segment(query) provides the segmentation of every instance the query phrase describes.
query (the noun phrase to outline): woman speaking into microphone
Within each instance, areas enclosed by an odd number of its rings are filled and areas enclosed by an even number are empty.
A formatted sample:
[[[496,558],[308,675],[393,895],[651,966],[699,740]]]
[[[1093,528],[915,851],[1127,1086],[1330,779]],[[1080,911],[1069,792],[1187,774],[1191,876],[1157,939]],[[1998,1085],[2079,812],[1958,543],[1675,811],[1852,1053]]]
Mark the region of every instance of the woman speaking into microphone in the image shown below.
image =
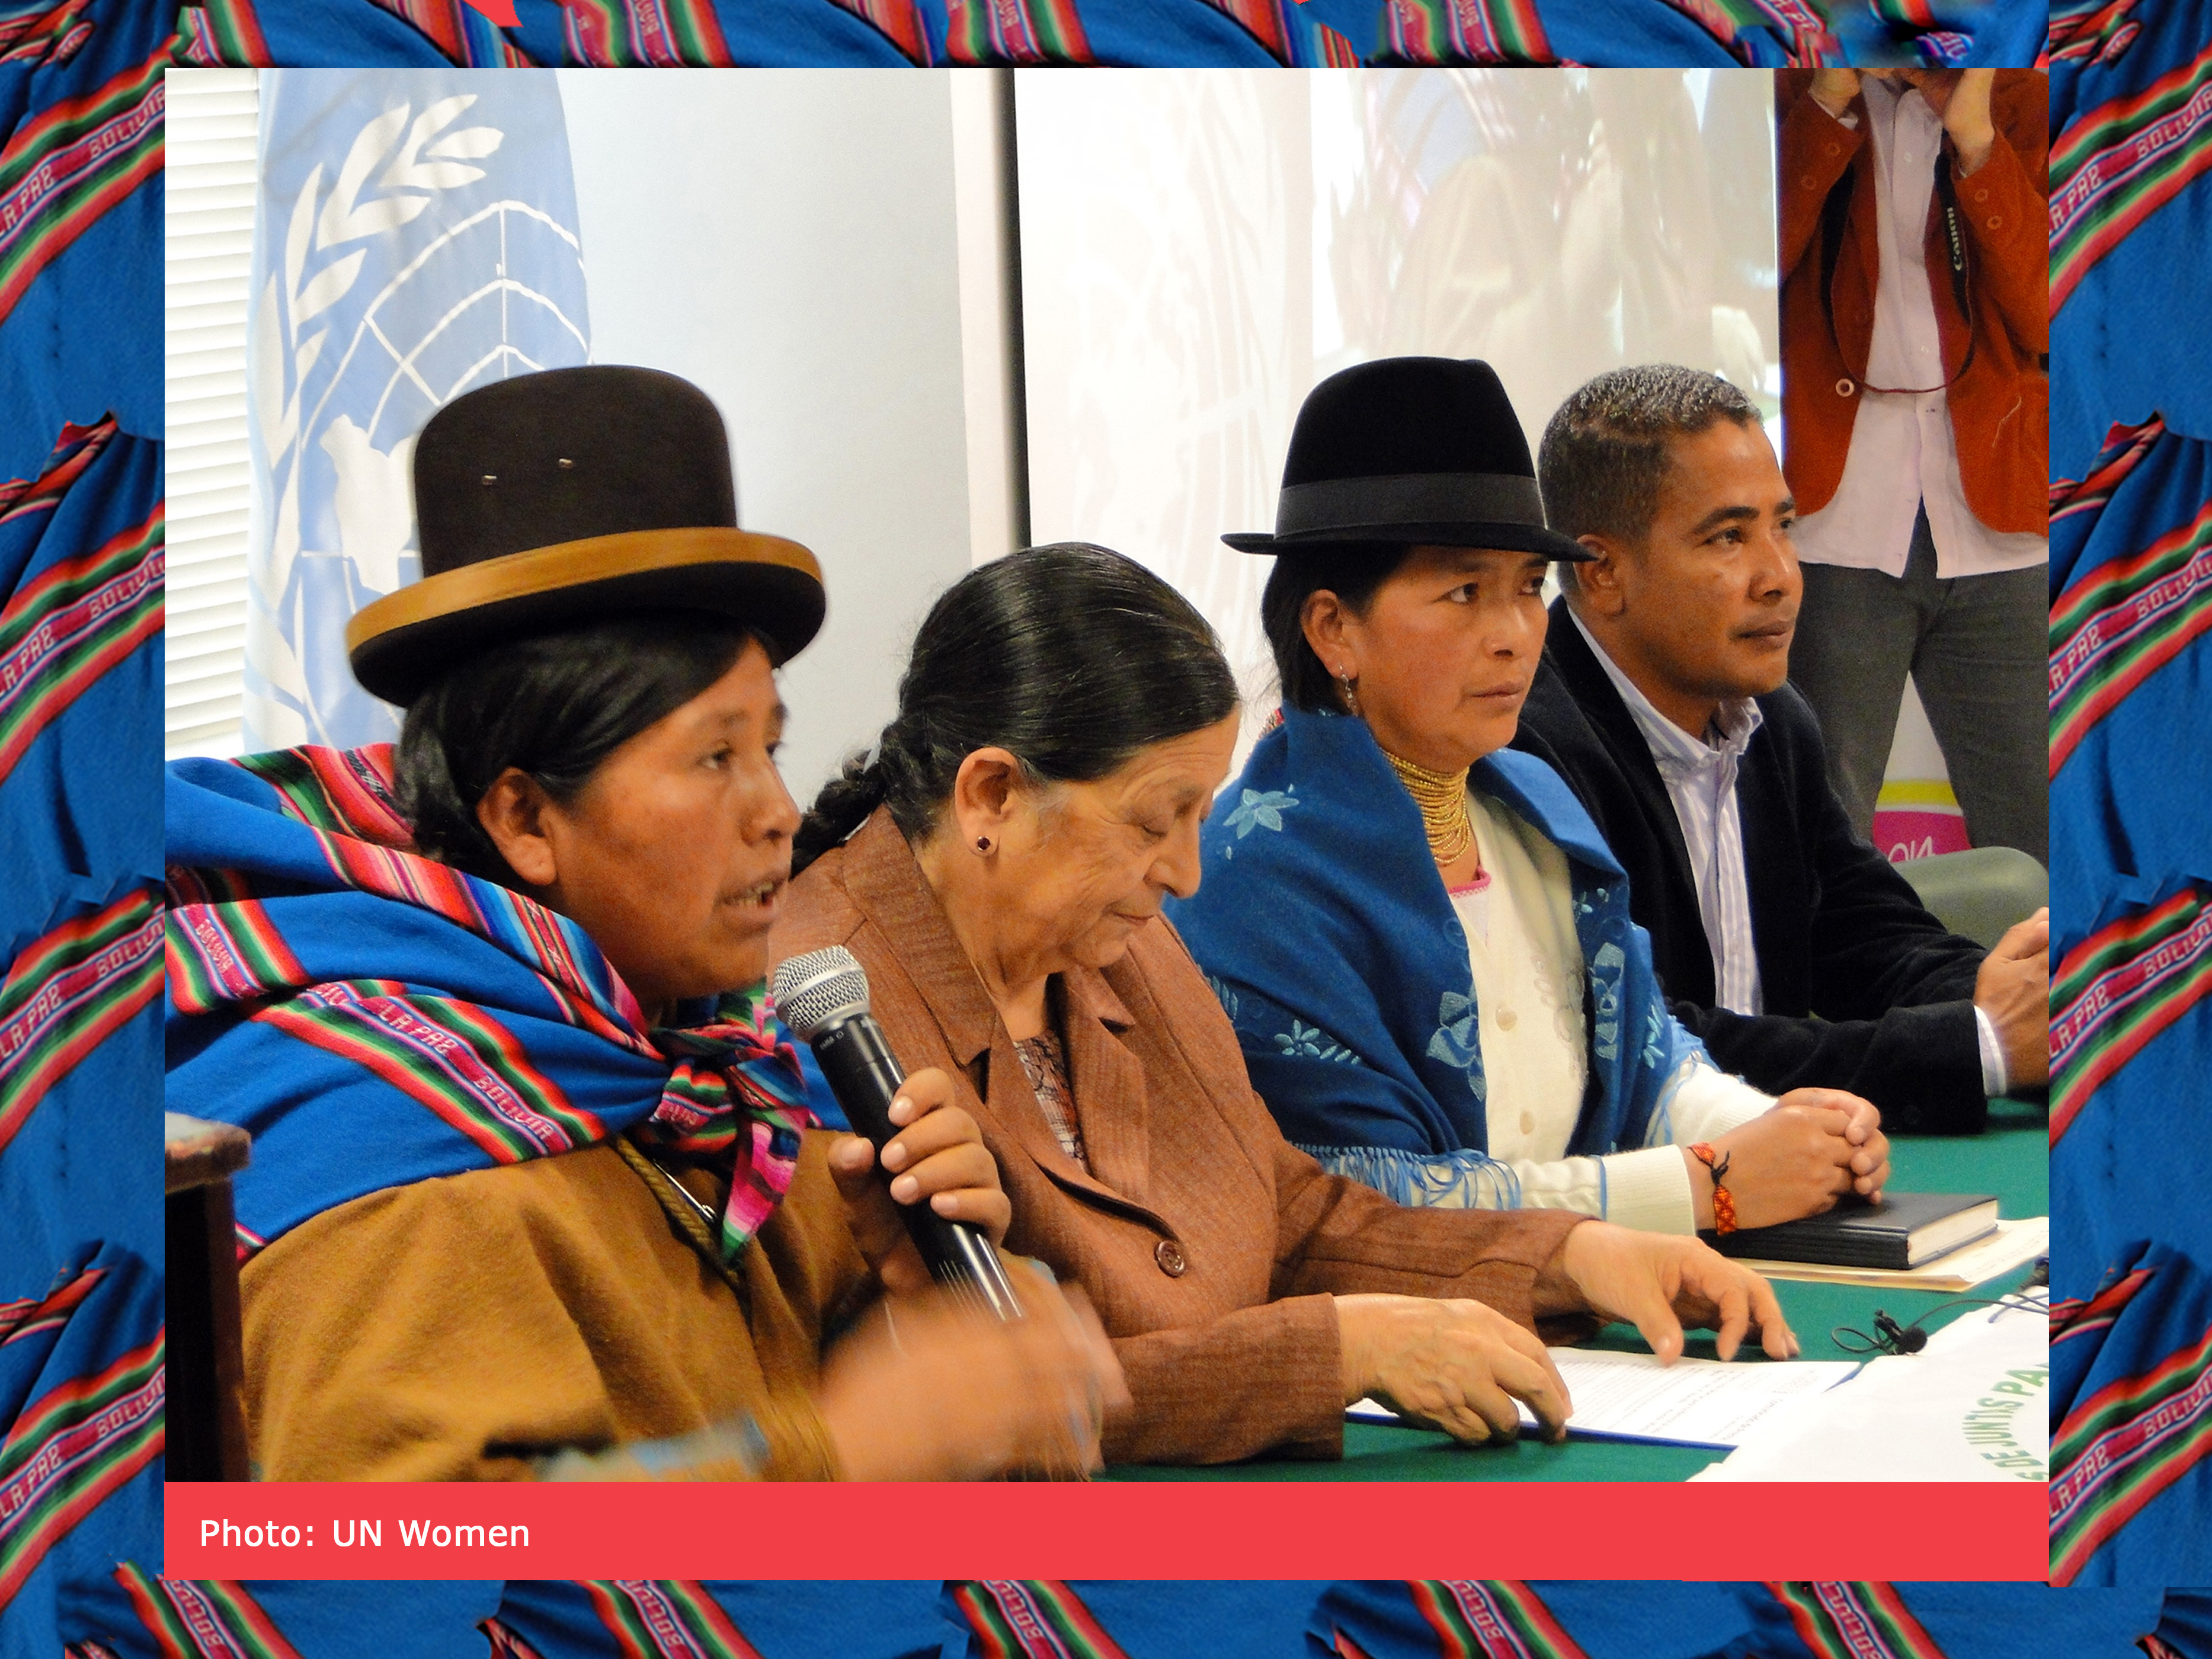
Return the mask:
[[[1095,1324],[1033,1275],[1020,1284],[1027,1318],[1003,1324],[961,1314],[932,1292],[893,1200],[1004,1234],[1009,1211],[991,1160],[941,1072],[915,1072],[893,1105],[887,1194],[867,1141],[813,1131],[793,1048],[769,1012],[762,984],[799,817],[772,760],[785,717],[774,671],[811,639],[824,613],[819,568],[805,548],[738,528],[725,434],[711,402],[680,379],[638,368],[583,368],[514,378],[456,399],[428,422],[413,458],[424,577],[360,613],[348,640],[360,683],[408,712],[398,749],[308,749],[173,766],[168,783],[170,1105],[249,1129],[253,1160],[237,1179],[248,1439],[262,1478],[341,1480],[580,1474],[900,1478],[1079,1472],[1096,1459],[1098,1413],[1121,1399],[1118,1370]]]

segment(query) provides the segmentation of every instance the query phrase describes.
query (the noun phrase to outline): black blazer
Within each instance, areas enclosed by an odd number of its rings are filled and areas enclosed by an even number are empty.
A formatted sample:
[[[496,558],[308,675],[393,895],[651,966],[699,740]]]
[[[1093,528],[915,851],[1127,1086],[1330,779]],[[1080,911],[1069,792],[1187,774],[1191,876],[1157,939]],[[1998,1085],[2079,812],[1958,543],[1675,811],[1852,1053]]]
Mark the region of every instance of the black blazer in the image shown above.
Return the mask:
[[[1541,757],[1560,772],[1586,806],[1630,878],[1632,915],[1651,935],[1656,968],[1677,1018],[1699,1036],[1719,1066],[1775,1094],[1803,1085],[1844,1089],[1874,1101],[1887,1128],[1950,1133],[1979,1132],[1986,1116],[1972,997],[1984,950],[1949,932],[1920,904],[1911,886],[1850,823],[1826,778],[1823,743],[1811,708],[1790,685],[1757,700],[1764,718],[1740,765],[1736,790],[1765,1014],[1751,1018],[1716,1007],[1715,975],[1686,848],[1670,799],[1640,729],[1561,600],[1553,605],[1547,643],[1513,745]]]

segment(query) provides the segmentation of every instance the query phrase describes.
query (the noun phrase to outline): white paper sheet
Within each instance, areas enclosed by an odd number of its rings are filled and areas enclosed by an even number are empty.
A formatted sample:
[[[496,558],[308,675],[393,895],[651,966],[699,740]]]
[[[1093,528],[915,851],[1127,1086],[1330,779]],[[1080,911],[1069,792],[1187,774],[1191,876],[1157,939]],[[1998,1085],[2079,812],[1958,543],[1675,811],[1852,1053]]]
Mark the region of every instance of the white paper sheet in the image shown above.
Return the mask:
[[[1652,1354],[1556,1347],[1549,1350],[1575,1404],[1568,1425],[1571,1434],[1728,1449],[1787,1401],[1832,1389],[1860,1369],[1851,1362],[1730,1362],[1685,1358],[1664,1368]],[[1393,1423],[1402,1420],[1373,1400],[1362,1400],[1346,1410],[1352,1420]],[[1524,1428],[1534,1425],[1534,1418],[1523,1405],[1520,1414]]]
[[[1692,1478],[1725,1480],[2046,1480],[2049,1427],[2047,1292],[2038,1291],[2025,1310],[1973,1309],[1933,1335],[1921,1353],[1876,1358],[1845,1385],[1815,1399],[1796,1401],[1763,1423],[1729,1458]]]

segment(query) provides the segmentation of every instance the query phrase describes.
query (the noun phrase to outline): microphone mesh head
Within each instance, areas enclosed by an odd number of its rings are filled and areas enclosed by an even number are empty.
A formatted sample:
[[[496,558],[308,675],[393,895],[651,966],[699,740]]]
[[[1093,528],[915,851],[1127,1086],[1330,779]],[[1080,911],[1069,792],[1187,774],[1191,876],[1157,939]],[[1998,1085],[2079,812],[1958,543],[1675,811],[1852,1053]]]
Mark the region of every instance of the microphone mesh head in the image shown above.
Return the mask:
[[[815,1033],[838,1018],[869,1011],[868,988],[864,970],[848,949],[838,945],[787,959],[775,969],[770,984],[778,1018],[801,1041],[811,1041]]]

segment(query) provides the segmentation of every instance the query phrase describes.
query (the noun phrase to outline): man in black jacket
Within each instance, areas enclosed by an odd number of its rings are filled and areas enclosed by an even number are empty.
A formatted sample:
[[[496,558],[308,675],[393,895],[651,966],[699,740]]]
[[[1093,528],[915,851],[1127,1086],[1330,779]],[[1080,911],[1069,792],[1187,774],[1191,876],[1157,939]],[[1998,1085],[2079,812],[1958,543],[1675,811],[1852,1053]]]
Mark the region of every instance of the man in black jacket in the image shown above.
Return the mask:
[[[1989,951],[1945,930],[1886,860],[1854,831],[1827,781],[1820,733],[1808,705],[1784,680],[1802,585],[1788,534],[1795,507],[1754,405],[1723,380],[1688,369],[1650,366],[1602,374],[1568,398],[1547,428],[1539,468],[1550,524],[1600,556],[1568,571],[1516,743],[1562,772],[1630,874],[1632,913],[1652,936],[1656,969],[1677,1013],[1722,1065],[1769,1091],[1828,1085],[1873,1099],[1890,1128],[1961,1133],[1982,1127],[1989,1094],[2043,1085],[2048,1074],[2047,915],[2039,912]]]

